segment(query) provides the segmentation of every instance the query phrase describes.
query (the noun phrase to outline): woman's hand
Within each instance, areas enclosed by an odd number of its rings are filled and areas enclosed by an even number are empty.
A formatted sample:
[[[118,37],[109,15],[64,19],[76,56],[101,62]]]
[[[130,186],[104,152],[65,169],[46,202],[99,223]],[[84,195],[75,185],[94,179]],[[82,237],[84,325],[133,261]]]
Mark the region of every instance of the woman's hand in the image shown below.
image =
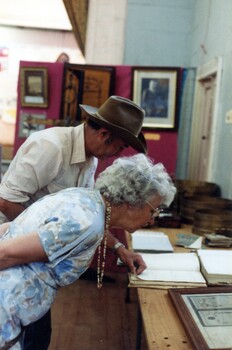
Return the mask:
[[[117,254],[123,263],[129,267],[130,272],[137,275],[137,274],[141,274],[147,267],[141,255],[140,254],[129,251],[128,249],[123,246],[120,246],[116,251]]]

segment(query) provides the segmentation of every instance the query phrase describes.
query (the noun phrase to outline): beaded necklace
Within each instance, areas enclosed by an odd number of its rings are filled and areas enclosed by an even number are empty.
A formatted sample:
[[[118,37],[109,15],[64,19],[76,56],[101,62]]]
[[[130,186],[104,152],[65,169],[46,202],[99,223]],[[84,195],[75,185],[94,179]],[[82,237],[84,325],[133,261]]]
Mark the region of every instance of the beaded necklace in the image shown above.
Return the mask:
[[[107,241],[109,229],[110,222],[111,216],[111,207],[110,203],[106,200],[105,201],[106,206],[105,219],[105,228],[103,240],[103,253],[102,250],[102,244],[99,245],[98,250],[97,270],[97,287],[100,289],[102,286],[103,279],[105,266],[106,251],[107,245]],[[102,260],[101,258],[102,256]]]

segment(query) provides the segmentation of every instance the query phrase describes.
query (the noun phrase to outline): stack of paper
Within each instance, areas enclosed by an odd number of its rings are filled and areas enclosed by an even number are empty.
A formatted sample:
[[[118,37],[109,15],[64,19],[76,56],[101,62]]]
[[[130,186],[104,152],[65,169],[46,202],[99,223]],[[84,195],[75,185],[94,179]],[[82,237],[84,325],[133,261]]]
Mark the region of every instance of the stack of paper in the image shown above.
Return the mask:
[[[205,242],[208,246],[217,247],[224,247],[228,248],[232,246],[232,237],[225,236],[220,234],[216,234],[212,233],[213,234],[205,234]]]

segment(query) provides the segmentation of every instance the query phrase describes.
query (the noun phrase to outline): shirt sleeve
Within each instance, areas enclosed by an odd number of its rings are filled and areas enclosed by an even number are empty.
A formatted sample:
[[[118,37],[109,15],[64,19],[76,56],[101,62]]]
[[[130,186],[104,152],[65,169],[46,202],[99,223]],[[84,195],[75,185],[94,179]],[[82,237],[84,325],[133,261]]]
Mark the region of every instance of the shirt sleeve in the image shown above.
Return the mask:
[[[46,137],[41,137],[39,138],[35,137],[33,138],[28,138],[18,151],[11,163],[7,171],[3,177],[0,186],[0,197],[13,202],[25,202],[29,199],[29,195],[35,193],[40,189],[47,185],[56,177],[62,164],[62,149]]]

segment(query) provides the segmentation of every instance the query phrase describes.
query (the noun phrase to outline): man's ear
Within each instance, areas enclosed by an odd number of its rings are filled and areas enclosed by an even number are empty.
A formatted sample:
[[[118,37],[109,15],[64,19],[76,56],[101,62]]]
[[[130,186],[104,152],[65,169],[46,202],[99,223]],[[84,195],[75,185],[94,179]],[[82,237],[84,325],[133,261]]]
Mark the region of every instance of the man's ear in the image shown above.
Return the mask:
[[[104,128],[100,128],[98,131],[99,136],[105,141],[107,139],[111,136],[111,132],[108,130]]]
[[[98,133],[100,137],[101,141],[103,141],[106,145],[110,145],[114,141],[115,137],[112,133],[112,132],[104,128],[102,128],[98,130]]]

